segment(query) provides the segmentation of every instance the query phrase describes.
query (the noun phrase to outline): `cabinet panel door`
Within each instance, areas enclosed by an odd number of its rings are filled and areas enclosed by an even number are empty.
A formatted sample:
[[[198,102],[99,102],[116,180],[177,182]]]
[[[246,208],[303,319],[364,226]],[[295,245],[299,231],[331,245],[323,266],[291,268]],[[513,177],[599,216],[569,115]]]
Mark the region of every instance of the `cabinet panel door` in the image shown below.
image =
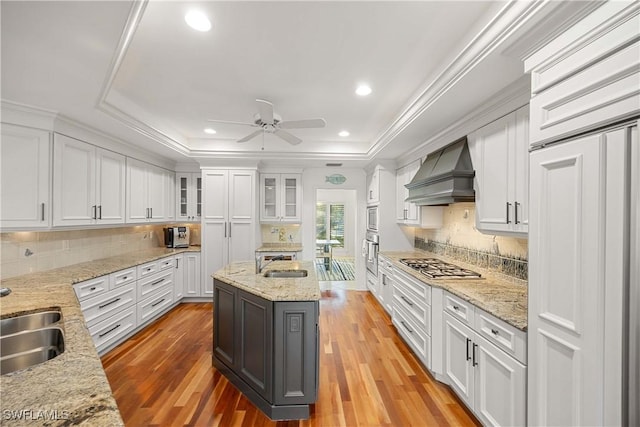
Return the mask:
[[[508,197],[510,150],[509,142],[514,140],[513,134],[514,130],[513,122],[515,116],[509,115],[487,125],[475,132],[475,149],[478,155],[479,164],[476,169],[478,185],[476,193],[476,198],[478,221],[480,227],[497,230],[507,230],[509,227],[507,223],[507,210],[512,208],[506,204],[511,202]]]
[[[529,107],[526,106],[516,111],[514,154],[513,158],[514,172],[512,175],[514,178],[513,186],[514,214],[513,218],[515,231],[528,232],[529,218],[529,155],[528,151],[529,145]]]
[[[166,174],[164,170],[155,166],[149,165],[148,170],[148,187],[150,216],[153,221],[160,221],[164,220],[167,214],[167,204],[165,195],[167,188]]]
[[[97,173],[97,196],[96,203],[98,206],[98,222],[108,224],[125,223],[125,190],[126,167],[125,156],[107,150],[97,149],[96,153]]]
[[[54,140],[54,172],[53,187],[54,207],[53,222],[54,226],[75,225],[85,225],[94,223],[97,215],[96,196],[96,148],[92,145],[55,133]]]
[[[201,233],[202,245],[202,259],[201,261],[204,265],[202,271],[202,276],[203,280],[210,280],[211,275],[224,266],[229,263],[228,258],[228,223],[216,221],[205,221],[202,227]],[[253,258],[247,258],[246,260]]]
[[[236,372],[256,391],[268,401],[272,403],[273,347],[273,302],[264,299],[240,290],[238,294],[239,313],[238,324],[239,349],[238,367]]]
[[[134,159],[127,158],[127,199],[126,203],[127,217],[127,222],[132,223],[147,222],[149,213],[148,210],[149,206],[148,201],[148,183],[147,164]]]
[[[49,215],[50,205],[50,133],[45,131],[2,124],[0,143],[0,182],[1,200],[0,223],[2,228],[13,227],[48,227],[50,219]]]
[[[184,254],[179,254],[174,257],[174,264],[175,262],[174,271],[174,301],[178,302],[184,297],[185,287],[185,261]]]
[[[229,236],[228,261],[229,263],[243,261],[253,260],[255,256],[254,252],[255,250],[255,226],[253,222],[242,222],[236,221],[229,224]]]
[[[473,339],[473,332],[467,327],[463,325],[449,314],[445,313],[444,317],[445,359],[445,374],[448,378],[449,385],[455,390],[457,395],[471,408],[473,407],[474,397],[474,371],[472,363]]]
[[[214,309],[213,313],[214,319],[214,325],[213,336],[214,346],[213,350],[217,357],[228,366],[234,369],[237,362],[235,338],[236,334],[236,312],[237,306],[238,290],[233,287],[216,280],[214,283]]]
[[[184,278],[186,290],[186,296],[193,297],[202,296],[201,283],[201,258],[200,253],[183,253],[184,269]],[[213,281],[208,274],[209,280]]]
[[[255,218],[255,213],[256,209],[254,192],[256,175],[255,171],[229,171],[229,220],[245,220]]]
[[[301,174],[282,174],[281,179],[281,187],[282,191],[281,204],[281,217],[286,221],[300,221],[301,217],[302,195],[302,191]]]
[[[476,335],[474,339],[476,344],[474,358],[476,364],[475,369],[475,393],[474,411],[484,425],[509,426],[526,426],[526,367],[507,355],[484,339]]]
[[[528,357],[528,420],[530,425],[603,425],[601,402],[605,376],[603,356],[603,321],[606,275],[602,261],[605,257],[605,221],[604,208],[607,201],[604,192],[605,136],[596,134],[540,150],[531,153],[531,210],[529,262]]]
[[[228,171],[224,170],[207,170],[203,172],[204,200],[204,211],[203,213],[205,221],[214,220],[227,221],[229,193],[228,192]]]
[[[260,194],[261,206],[260,219],[263,221],[275,221],[279,219],[280,213],[280,174],[261,174],[260,179]]]

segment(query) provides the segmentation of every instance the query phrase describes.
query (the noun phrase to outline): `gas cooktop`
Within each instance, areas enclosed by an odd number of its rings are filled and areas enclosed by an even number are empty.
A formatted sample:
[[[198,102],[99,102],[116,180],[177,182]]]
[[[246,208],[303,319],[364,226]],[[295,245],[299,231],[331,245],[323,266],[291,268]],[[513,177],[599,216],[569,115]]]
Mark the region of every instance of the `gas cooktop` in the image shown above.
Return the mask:
[[[462,268],[458,266],[443,261],[436,258],[407,258],[403,259],[400,259],[400,262],[416,270],[428,277],[434,279],[457,279],[470,278],[477,279],[482,278],[480,274],[474,271]]]

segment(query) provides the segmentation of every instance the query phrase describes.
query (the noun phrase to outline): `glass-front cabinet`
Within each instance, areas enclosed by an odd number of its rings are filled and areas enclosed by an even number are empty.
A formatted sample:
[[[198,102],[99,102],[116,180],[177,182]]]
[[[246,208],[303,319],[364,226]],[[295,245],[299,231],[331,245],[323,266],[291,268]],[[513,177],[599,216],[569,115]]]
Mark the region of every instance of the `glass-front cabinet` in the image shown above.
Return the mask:
[[[302,198],[301,179],[301,174],[291,174],[265,173],[260,175],[260,199],[261,203],[260,218],[260,222],[301,222],[301,202]]]
[[[200,221],[202,202],[202,179],[200,173],[176,173],[176,182],[177,190],[176,205],[176,219],[184,221]]]

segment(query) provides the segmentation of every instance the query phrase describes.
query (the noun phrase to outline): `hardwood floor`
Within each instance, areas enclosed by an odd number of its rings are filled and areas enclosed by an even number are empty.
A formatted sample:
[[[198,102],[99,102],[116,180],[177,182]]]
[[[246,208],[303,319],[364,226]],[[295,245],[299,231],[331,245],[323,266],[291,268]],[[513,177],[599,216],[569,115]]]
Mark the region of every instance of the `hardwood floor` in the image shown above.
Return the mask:
[[[265,416],[212,367],[212,303],[183,303],[162,318],[103,357],[102,362],[123,418],[127,426],[168,426],[172,425],[221,426],[416,426],[479,425],[447,387],[434,380],[418,362],[396,332],[385,312],[367,291],[323,290],[320,305],[320,388],[318,402],[312,407],[310,420],[275,422]]]

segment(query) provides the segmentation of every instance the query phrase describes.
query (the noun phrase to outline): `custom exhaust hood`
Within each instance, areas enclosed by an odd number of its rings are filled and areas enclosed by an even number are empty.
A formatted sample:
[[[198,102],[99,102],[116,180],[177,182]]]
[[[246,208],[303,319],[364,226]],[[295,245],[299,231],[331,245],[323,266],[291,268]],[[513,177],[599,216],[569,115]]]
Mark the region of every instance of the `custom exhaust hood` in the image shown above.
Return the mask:
[[[409,195],[406,201],[423,206],[445,205],[457,202],[475,202],[475,194],[473,186],[473,180],[475,173],[472,164],[466,136],[440,150],[429,154],[410,183],[405,185]]]

